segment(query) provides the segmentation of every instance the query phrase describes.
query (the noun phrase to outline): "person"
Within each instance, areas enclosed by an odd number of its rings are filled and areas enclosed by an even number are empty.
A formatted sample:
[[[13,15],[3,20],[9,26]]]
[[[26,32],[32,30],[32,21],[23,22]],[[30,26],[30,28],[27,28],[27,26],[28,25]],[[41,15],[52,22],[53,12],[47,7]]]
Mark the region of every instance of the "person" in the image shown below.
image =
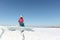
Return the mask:
[[[20,26],[24,27],[24,20],[22,16],[21,16],[19,20],[18,21]]]
[[[21,16],[19,20],[18,21],[20,26],[23,27],[24,27],[24,20],[22,16]],[[24,29],[22,29],[21,32],[22,34],[24,31]]]

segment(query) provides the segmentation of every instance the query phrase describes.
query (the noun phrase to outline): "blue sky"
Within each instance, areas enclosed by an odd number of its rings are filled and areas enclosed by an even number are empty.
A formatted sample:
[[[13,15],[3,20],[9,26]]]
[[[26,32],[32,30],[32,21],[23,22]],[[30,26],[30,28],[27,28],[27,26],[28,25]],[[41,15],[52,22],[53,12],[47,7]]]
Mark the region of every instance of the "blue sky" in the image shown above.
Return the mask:
[[[7,24],[14,25],[18,25],[18,20],[21,14],[23,14],[25,21],[24,19],[25,24],[32,25],[51,25],[49,26],[56,25],[60,25],[60,0],[0,0],[0,24]]]

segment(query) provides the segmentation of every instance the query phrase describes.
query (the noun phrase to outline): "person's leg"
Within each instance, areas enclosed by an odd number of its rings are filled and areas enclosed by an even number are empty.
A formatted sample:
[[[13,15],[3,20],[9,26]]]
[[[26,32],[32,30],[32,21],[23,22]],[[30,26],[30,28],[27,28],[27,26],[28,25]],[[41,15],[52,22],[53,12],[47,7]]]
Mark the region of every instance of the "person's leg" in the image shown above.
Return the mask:
[[[24,23],[20,23],[20,26],[24,27]]]

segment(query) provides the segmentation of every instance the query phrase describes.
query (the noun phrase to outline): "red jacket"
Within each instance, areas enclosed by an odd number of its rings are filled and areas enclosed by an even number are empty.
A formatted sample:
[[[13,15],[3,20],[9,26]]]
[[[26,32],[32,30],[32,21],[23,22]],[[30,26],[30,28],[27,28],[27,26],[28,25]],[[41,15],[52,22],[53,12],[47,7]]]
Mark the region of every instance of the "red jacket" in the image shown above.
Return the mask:
[[[19,17],[21,18],[17,21],[20,23],[24,22],[24,21],[23,17]]]

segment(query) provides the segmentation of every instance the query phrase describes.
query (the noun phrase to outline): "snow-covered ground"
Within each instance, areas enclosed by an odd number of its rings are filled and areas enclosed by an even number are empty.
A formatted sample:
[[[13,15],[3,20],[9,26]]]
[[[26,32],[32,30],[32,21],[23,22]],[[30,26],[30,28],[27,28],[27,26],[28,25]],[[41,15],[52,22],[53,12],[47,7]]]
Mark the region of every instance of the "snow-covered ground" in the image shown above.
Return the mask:
[[[25,40],[60,40],[60,28],[33,28],[34,32],[29,31],[25,31],[24,33],[25,37]],[[0,39],[1,40],[22,40],[22,35],[20,31],[16,30],[17,31],[12,31],[6,30],[5,32]],[[0,34],[2,32],[0,29]]]

